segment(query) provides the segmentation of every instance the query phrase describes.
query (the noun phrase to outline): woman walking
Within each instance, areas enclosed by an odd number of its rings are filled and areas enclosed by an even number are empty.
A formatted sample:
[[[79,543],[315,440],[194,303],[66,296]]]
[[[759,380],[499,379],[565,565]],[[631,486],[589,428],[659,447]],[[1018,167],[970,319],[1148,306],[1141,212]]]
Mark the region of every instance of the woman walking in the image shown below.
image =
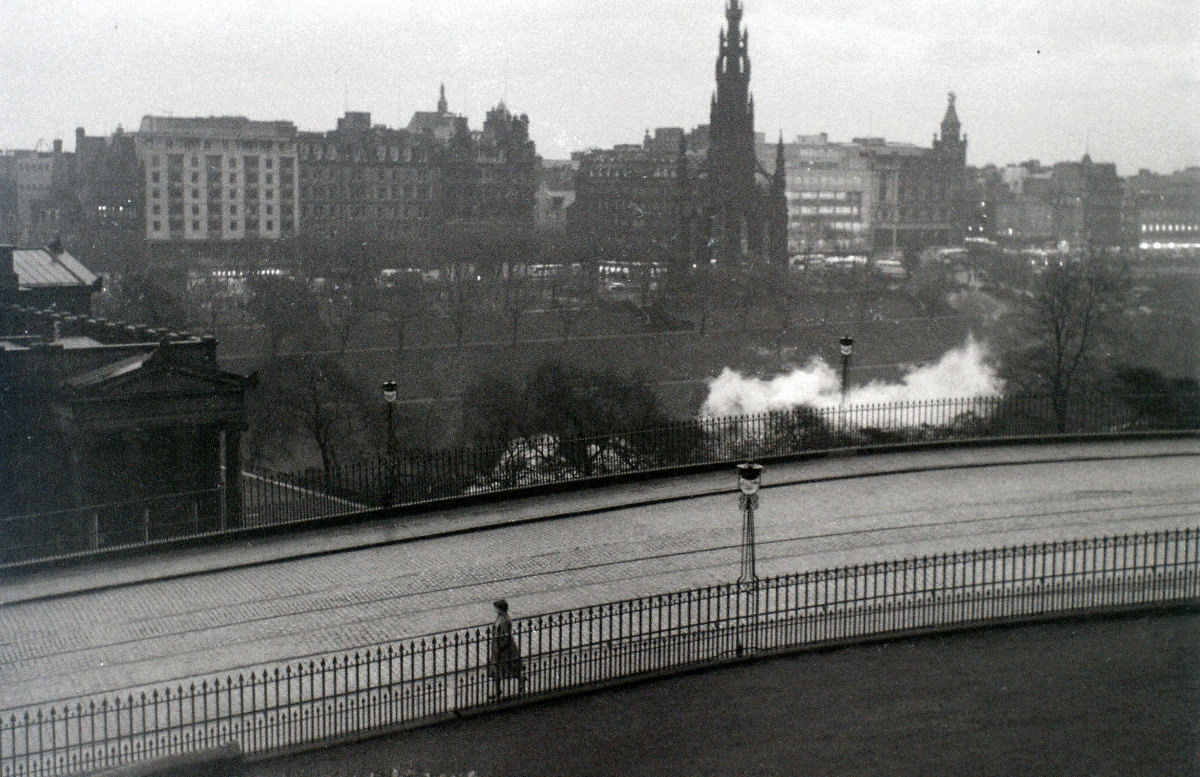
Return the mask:
[[[523,674],[523,665],[519,649],[512,635],[512,623],[508,613],[508,603],[503,598],[494,602],[496,618],[493,624],[489,650],[489,661],[488,672],[493,682],[493,692],[489,698],[497,698],[501,693],[503,680],[517,678],[519,692],[524,694],[525,682]]]

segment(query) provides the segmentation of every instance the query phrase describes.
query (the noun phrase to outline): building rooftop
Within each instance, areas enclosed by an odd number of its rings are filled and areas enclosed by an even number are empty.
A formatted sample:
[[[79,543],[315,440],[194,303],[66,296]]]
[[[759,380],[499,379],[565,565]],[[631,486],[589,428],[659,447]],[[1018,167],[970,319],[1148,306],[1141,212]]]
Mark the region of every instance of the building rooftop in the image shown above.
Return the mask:
[[[13,268],[17,275],[19,288],[94,286],[99,278],[79,262],[68,252],[50,247],[36,249],[14,249],[13,254]]]
[[[229,137],[252,139],[277,140],[294,138],[297,131],[293,122],[281,120],[273,121],[254,121],[242,116],[202,117],[177,117],[143,116],[138,134],[152,135]]]

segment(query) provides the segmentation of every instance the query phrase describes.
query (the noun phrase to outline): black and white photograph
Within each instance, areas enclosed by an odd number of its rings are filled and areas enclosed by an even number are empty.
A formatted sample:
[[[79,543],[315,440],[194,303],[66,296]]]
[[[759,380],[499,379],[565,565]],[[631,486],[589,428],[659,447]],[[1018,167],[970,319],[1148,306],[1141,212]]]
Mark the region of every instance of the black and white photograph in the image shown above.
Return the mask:
[[[0,0],[0,597],[0,777],[616,777],[993,776],[1194,777],[1200,773],[1200,4],[1195,0],[891,0]]]

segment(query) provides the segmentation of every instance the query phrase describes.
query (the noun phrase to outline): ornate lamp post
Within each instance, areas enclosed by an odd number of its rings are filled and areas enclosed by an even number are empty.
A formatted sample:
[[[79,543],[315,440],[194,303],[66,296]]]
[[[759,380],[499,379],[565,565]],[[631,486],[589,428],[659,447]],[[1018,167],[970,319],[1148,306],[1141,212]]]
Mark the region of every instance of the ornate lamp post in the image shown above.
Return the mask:
[[[394,406],[397,399],[397,382],[389,380],[384,382],[381,387],[382,395],[385,402],[388,445],[387,446],[388,466],[386,470],[387,484],[385,491],[385,504],[390,506],[395,479],[394,472],[396,465],[396,445],[394,423]]]
[[[741,567],[738,582],[744,584],[757,582],[755,558],[755,544],[754,511],[758,505],[758,491],[761,485],[762,465],[755,463],[746,463],[737,465],[738,483],[741,494],[739,498],[739,507],[743,513],[743,524],[741,554]]]
[[[847,335],[840,339],[840,350],[842,358],[841,397],[841,404],[845,405],[848,388],[848,371],[850,359],[853,351],[854,340]]]

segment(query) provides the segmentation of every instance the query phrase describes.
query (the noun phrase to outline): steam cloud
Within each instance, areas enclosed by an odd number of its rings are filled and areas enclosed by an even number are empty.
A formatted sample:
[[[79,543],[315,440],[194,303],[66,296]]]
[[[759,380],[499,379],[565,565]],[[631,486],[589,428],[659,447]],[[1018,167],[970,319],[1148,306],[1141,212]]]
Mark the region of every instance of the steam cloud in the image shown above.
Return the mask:
[[[709,393],[700,415],[709,417],[753,414],[805,406],[814,408],[837,407],[841,400],[841,383],[839,371],[815,356],[806,366],[770,379],[747,376],[727,367],[709,385]],[[898,383],[875,381],[862,386],[850,386],[846,404],[855,405],[893,403],[952,398],[996,397],[1002,394],[1003,382],[986,360],[987,350],[970,336],[964,344],[945,353],[935,364],[910,367]]]

